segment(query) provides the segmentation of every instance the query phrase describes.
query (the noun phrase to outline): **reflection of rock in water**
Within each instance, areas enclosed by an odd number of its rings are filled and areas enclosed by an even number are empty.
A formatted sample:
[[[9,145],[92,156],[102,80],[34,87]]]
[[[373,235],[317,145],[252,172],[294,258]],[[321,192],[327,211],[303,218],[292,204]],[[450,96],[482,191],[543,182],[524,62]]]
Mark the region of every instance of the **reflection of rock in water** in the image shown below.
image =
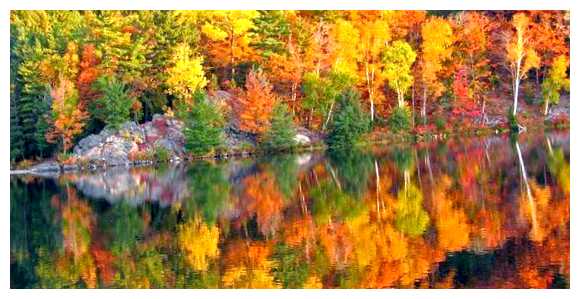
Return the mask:
[[[65,174],[61,177],[66,181],[72,182],[84,196],[97,199],[104,199],[112,204],[123,200],[135,206],[148,202],[156,202],[165,207],[180,202],[191,195],[191,179],[188,175],[188,169],[198,167],[197,163],[189,164],[185,163],[178,165],[170,165],[166,168],[132,168],[116,167],[93,173],[75,173]],[[244,178],[258,173],[263,170],[255,160],[232,160],[222,164],[211,164],[215,167],[221,168],[228,181],[234,189],[234,193],[244,188],[242,182]],[[322,154],[304,154],[300,156],[288,155],[298,168],[298,172],[305,171],[322,159]]]
[[[145,202],[157,202],[162,206],[168,206],[180,201],[185,197],[189,195],[189,190],[185,167],[179,166],[176,167],[172,166],[165,169],[138,168],[140,169],[113,168],[106,171],[97,173],[77,174],[69,178],[84,195],[93,198],[102,198],[112,203],[124,200],[133,205],[139,205]]]

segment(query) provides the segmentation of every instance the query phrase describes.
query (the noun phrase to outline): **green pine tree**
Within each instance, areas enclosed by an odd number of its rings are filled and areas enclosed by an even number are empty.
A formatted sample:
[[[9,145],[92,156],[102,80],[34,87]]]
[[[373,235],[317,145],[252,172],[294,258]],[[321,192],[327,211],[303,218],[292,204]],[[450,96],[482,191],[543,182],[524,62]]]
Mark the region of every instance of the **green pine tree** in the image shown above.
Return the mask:
[[[354,90],[350,89],[341,94],[339,98],[338,107],[331,126],[331,130],[327,139],[327,142],[331,148],[348,147],[356,144],[364,133],[368,132],[370,128],[370,121],[367,115],[360,106],[360,95]]]
[[[191,109],[185,114],[184,125],[185,147],[187,151],[194,155],[204,155],[209,153],[217,147],[222,144],[222,135],[224,124],[224,120],[222,115],[216,107],[210,103],[208,101],[204,96],[202,99],[198,99]]]
[[[129,94],[125,84],[117,79],[116,77],[108,76],[101,76],[95,83],[96,87],[103,95],[95,101],[93,107],[91,107],[91,113],[94,117],[103,121],[107,127],[118,128],[123,123],[130,120],[131,114],[131,108],[135,99],[129,96]]]
[[[292,117],[288,111],[287,105],[279,104],[274,108],[271,120],[271,126],[265,135],[262,144],[263,148],[267,150],[280,150],[291,149],[295,146],[295,142],[294,138],[296,134],[296,129],[294,125]]]

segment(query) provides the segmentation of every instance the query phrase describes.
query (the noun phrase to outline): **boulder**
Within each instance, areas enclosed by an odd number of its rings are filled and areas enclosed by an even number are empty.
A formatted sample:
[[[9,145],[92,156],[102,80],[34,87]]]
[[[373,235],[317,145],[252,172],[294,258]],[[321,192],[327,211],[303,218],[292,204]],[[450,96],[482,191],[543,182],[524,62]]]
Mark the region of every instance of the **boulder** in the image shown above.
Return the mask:
[[[116,130],[108,128],[104,129],[98,134],[91,135],[81,140],[73,150],[73,154],[77,160],[86,162],[92,165],[104,166],[127,165],[133,164],[132,155],[138,152],[152,153],[159,147],[163,147],[169,152],[170,158],[172,158],[184,155],[184,137],[182,131],[183,125],[181,121],[160,115],[154,115],[152,121],[140,125],[132,121],[127,122],[123,124]]]

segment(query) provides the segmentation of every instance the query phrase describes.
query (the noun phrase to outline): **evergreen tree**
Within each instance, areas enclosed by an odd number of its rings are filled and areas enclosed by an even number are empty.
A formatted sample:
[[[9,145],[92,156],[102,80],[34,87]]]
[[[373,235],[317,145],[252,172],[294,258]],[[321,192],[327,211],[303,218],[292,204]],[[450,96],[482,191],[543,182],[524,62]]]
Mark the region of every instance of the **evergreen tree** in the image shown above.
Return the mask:
[[[370,129],[370,122],[368,117],[360,107],[360,95],[354,90],[351,89],[346,91],[340,96],[336,113],[333,120],[331,130],[328,137],[327,142],[331,148],[353,146],[360,138],[360,137]]]
[[[16,112],[15,98],[11,93],[10,102],[10,160],[15,161],[23,158],[24,152],[24,146],[22,132]]]
[[[287,18],[288,11],[260,11],[258,17],[254,19],[255,26],[251,31],[261,38],[250,44],[255,48],[261,50],[264,57],[267,57],[273,54],[283,54],[286,50],[287,39],[290,33],[290,25]]]
[[[285,104],[279,104],[274,107],[272,118],[270,122],[271,124],[270,128],[264,136],[262,145],[266,150],[285,149],[290,149],[295,146],[295,142],[294,138],[296,134],[296,130],[291,116]]]
[[[185,142],[185,146],[187,151],[194,155],[201,155],[208,154],[218,146],[222,144],[222,135],[224,123],[224,120],[222,115],[216,107],[210,103],[208,101],[205,97],[201,98],[198,97],[197,101],[186,115],[184,128]]]
[[[126,85],[114,77],[102,76],[95,83],[97,88],[102,94],[102,96],[96,100],[91,110],[91,114],[105,123],[107,127],[118,128],[123,123],[131,119],[130,118],[131,108],[135,100],[131,97],[129,95]]]

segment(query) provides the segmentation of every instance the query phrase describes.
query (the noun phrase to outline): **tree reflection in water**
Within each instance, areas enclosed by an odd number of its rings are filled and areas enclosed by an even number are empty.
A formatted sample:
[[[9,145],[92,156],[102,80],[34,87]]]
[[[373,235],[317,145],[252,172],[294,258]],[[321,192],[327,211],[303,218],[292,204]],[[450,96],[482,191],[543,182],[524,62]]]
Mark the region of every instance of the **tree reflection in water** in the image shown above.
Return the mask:
[[[524,135],[515,140],[502,137],[453,139],[446,142],[417,144],[413,146],[378,147],[337,152],[279,156],[258,159],[223,162],[200,161],[192,164],[157,168],[111,169],[104,172],[67,174],[57,178],[11,177],[11,286],[15,288],[308,288],[541,288],[569,286],[569,202],[570,190],[569,133],[557,133],[549,135]]]

